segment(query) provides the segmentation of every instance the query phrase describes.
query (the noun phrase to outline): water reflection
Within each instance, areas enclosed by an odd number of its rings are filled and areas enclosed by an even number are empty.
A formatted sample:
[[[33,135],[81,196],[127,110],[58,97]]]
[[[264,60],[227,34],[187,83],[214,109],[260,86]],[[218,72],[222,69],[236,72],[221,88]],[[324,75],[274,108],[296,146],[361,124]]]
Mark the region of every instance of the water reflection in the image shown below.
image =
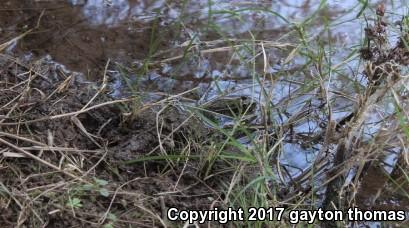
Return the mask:
[[[173,1],[93,0],[70,0],[66,2],[31,2],[9,1],[0,4],[6,13],[0,24],[7,32],[6,37],[16,35],[25,28],[33,27],[43,8],[47,9],[38,32],[28,37],[16,48],[20,51],[31,52],[40,55],[49,54],[73,70],[88,73],[93,71],[109,58],[124,63],[143,62],[150,52],[156,52],[155,59],[168,58],[182,54],[185,48],[181,46],[191,41],[200,48],[206,41],[232,39],[298,42],[293,34],[286,36],[292,25],[298,23],[319,11],[333,23],[341,23],[333,28],[332,35],[336,44],[342,48],[335,54],[340,60],[346,53],[342,50],[360,42],[361,21],[357,20],[348,21],[357,14],[350,8],[360,6],[354,1],[346,1],[342,3],[332,2],[325,7],[320,8],[319,1],[255,1],[251,2],[243,1],[232,2],[219,0],[210,2],[206,0],[196,1]],[[175,70],[169,71],[174,76],[183,77],[208,78],[223,75],[227,78],[247,77],[250,73],[242,60],[253,54],[242,48],[238,48],[233,55],[231,51],[207,54],[200,59],[191,59],[188,66],[182,64]],[[275,66],[286,56],[268,47],[266,53],[271,65]],[[325,37],[328,33],[322,33],[323,23],[316,23],[308,28],[310,33]],[[230,44],[227,42],[205,47],[218,47]],[[172,67],[180,64],[174,60]],[[62,50],[68,50],[67,54]],[[165,54],[159,54],[166,50]]]
[[[357,1],[350,0],[340,1],[328,1],[328,5],[320,5],[320,0],[274,1],[232,1],[214,0],[185,1],[87,0],[71,0],[54,2],[34,1],[6,1],[1,3],[0,32],[4,41],[34,27],[40,19],[40,26],[35,32],[7,50],[19,56],[29,56],[34,59],[47,55],[53,60],[66,66],[69,70],[81,72],[84,76],[94,80],[99,80],[107,59],[111,59],[113,63],[108,72],[112,82],[112,96],[129,96],[128,82],[142,91],[176,93],[199,86],[198,105],[221,96],[238,97],[242,96],[251,97],[262,103],[270,102],[278,109],[284,110],[288,113],[272,113],[272,119],[282,125],[307,104],[318,106],[320,102],[313,92],[307,95],[302,91],[298,91],[302,85],[308,84],[317,73],[314,69],[299,69],[309,61],[305,56],[297,56],[286,62],[291,52],[300,42],[299,34],[294,32],[294,27],[299,26],[308,18],[315,17],[304,29],[306,42],[315,43],[319,40],[332,49],[325,49],[325,56],[335,64],[345,63],[337,69],[328,88],[348,95],[356,93],[351,85],[351,75],[359,75],[358,60],[348,60],[349,56],[362,41],[362,28],[365,24],[363,19],[355,19],[363,5]],[[308,147],[289,141],[285,141],[281,158],[283,165],[288,165],[289,174],[297,174],[308,166],[321,146]],[[297,132],[312,133],[320,130],[318,126],[322,117],[317,114],[314,120],[307,120],[296,125],[293,130]],[[350,111],[353,101],[337,97],[334,106],[334,119],[341,118]],[[397,15],[389,20],[393,21],[400,16],[399,7],[391,7]],[[371,134],[378,129],[372,126],[365,128],[365,133]],[[268,42],[287,43],[282,46],[267,45]],[[269,98],[262,95],[265,89],[272,94]],[[262,75],[263,81],[254,80]],[[44,17],[39,18],[44,8]],[[368,118],[375,123],[377,118]]]
[[[91,23],[99,25],[101,24],[114,25],[124,20],[128,17],[130,7],[128,1],[120,0],[107,1],[103,0],[88,0],[86,4],[83,7],[83,12],[85,16],[89,19]]]

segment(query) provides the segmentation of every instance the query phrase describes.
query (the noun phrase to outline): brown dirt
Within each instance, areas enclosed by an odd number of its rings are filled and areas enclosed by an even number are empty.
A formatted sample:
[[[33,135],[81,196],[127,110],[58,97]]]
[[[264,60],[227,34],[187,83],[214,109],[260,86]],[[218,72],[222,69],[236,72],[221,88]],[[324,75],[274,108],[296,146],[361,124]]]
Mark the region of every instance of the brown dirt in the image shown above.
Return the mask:
[[[107,210],[116,215],[115,227],[125,227],[127,223],[136,226],[161,226],[159,218],[163,218],[162,211],[169,207],[196,209],[207,209],[220,196],[211,178],[205,182],[198,178],[197,164],[193,161],[189,162],[181,173],[185,161],[171,167],[165,162],[141,162],[127,165],[123,162],[139,158],[151,151],[153,155],[160,155],[160,151],[156,148],[159,144],[156,127],[156,115],[159,107],[140,104],[139,109],[145,109],[132,119],[123,112],[131,107],[130,102],[105,106],[77,115],[85,130],[94,136],[92,141],[76,123],[72,115],[51,120],[41,119],[65,113],[79,111],[97,91],[98,86],[93,83],[84,82],[80,77],[75,77],[66,84],[67,76],[53,64],[46,62],[39,62],[35,64],[19,63],[7,56],[1,56],[0,103],[0,138],[31,153],[46,162],[59,166],[65,171],[85,180],[88,184],[70,178],[39,161],[27,157],[21,158],[0,156],[0,183],[6,187],[0,186],[0,227],[13,227],[17,225],[32,227],[45,225],[49,227],[70,227],[97,226],[109,223],[109,218],[101,223],[101,219]],[[188,140],[192,141],[205,136],[207,129],[201,128],[193,119],[182,125],[187,116],[174,108],[169,108],[159,116],[163,126],[161,135],[171,135],[171,140],[164,140],[164,149],[169,153],[180,151]],[[67,204],[69,197],[81,199],[82,207],[72,210]],[[31,148],[40,145],[75,149],[71,151],[57,149],[40,151]],[[113,100],[108,96],[101,93],[91,106]],[[21,155],[18,151],[0,142],[0,152],[10,152]],[[103,187],[111,193],[106,198],[97,192]],[[107,184],[103,186],[96,185],[95,178],[106,180]],[[19,95],[18,102],[6,105]],[[40,72],[48,77],[43,78],[33,72]],[[22,137],[36,141],[21,140],[17,137]],[[90,174],[83,176],[88,169]]]

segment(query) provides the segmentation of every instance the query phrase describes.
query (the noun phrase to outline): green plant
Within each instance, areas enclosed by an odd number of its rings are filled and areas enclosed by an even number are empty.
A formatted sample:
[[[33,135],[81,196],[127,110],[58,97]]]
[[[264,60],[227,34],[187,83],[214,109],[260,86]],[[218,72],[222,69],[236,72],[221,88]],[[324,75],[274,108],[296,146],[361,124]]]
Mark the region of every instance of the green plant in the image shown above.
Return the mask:
[[[71,208],[76,209],[81,208],[83,206],[81,202],[81,199],[75,197],[73,198],[69,197],[68,202],[67,201],[66,206]]]
[[[87,191],[94,191],[98,192],[101,196],[107,197],[109,196],[109,192],[107,188],[106,189],[106,185],[108,185],[108,181],[94,177],[94,183],[90,184],[87,184],[83,185],[81,189]]]

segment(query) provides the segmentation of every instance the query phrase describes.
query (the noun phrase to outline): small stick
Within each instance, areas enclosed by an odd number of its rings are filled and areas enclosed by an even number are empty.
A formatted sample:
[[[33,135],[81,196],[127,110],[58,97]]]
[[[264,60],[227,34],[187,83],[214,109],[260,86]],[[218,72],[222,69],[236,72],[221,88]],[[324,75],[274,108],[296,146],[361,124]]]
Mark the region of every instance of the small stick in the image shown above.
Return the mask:
[[[0,142],[12,148],[21,153],[22,153],[28,157],[29,157],[49,167],[65,174],[66,175],[82,182],[88,183],[88,182],[76,176],[75,175],[63,170],[56,166],[34,155],[27,151],[22,149],[15,145],[7,141],[0,137]]]

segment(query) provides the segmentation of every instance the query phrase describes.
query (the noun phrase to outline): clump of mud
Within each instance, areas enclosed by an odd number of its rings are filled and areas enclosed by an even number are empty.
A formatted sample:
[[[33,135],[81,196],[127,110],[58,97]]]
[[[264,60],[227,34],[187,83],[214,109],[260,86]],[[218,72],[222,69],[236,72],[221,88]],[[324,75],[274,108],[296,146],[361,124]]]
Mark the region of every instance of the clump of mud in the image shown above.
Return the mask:
[[[122,227],[126,224],[140,227],[162,226],[166,221],[164,212],[170,207],[197,209],[207,209],[218,196],[211,183],[205,183],[197,177],[194,161],[185,164],[184,158],[173,161],[157,162],[140,161],[131,164],[127,162],[149,155],[160,159],[162,155],[182,151],[186,145],[205,136],[207,130],[177,109],[168,104],[165,108],[161,103],[145,104],[137,97],[119,100],[115,100],[109,96],[109,90],[102,85],[84,81],[80,75],[67,72],[56,64],[43,60],[33,63],[26,63],[2,54],[0,58],[0,222],[1,227],[25,226],[30,227],[48,226],[57,227],[70,227],[112,225]],[[200,149],[192,145],[189,152],[194,153]]]

